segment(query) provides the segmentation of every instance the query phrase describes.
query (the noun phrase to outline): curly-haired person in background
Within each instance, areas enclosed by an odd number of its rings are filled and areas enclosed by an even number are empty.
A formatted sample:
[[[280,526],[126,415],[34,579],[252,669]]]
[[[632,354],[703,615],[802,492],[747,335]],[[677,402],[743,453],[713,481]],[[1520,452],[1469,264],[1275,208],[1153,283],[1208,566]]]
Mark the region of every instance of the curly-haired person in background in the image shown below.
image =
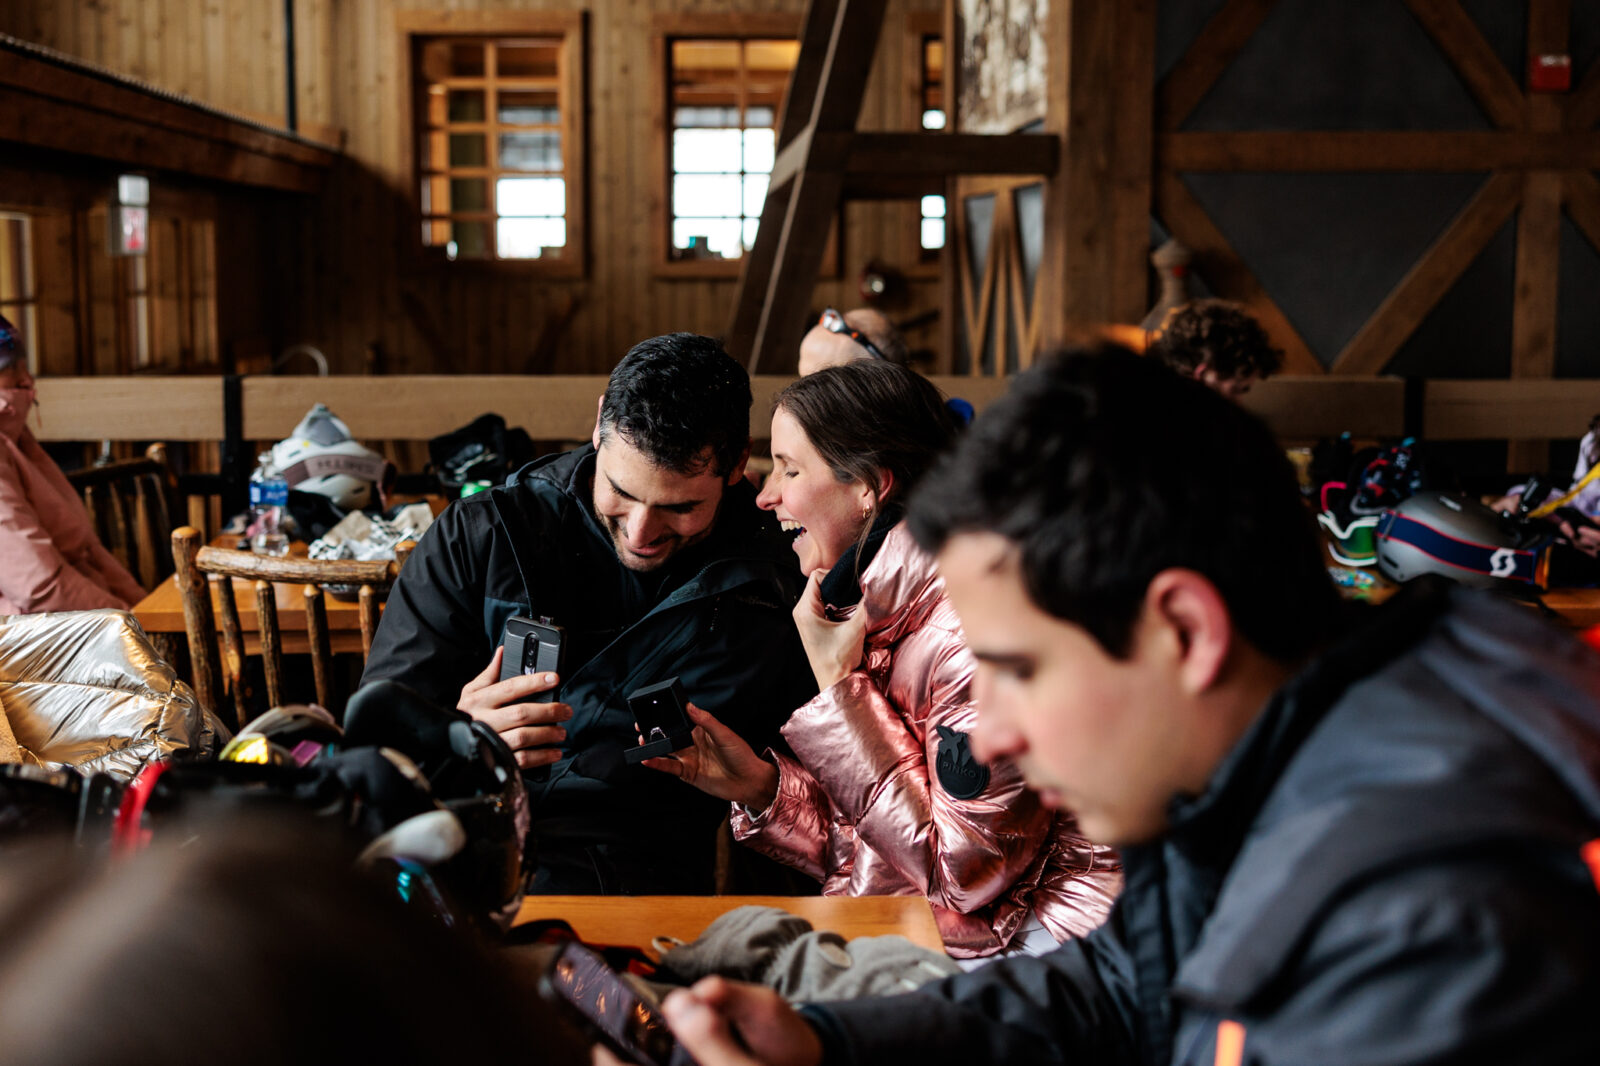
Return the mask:
[[[1170,312],[1146,351],[1185,377],[1192,377],[1230,399],[1238,400],[1255,384],[1280,371],[1284,359],[1282,350],[1274,346],[1260,324],[1236,303],[1222,300],[1209,299],[1186,303]]]

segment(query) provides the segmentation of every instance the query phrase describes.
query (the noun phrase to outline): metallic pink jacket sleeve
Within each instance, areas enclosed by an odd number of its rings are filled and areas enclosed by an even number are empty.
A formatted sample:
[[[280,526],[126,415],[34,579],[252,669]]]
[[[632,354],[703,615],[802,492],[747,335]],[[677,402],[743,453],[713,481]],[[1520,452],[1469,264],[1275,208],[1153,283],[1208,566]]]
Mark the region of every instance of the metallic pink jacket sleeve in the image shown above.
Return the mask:
[[[893,656],[891,688],[923,693],[926,703],[903,716],[880,689],[870,668],[876,655],[869,653],[868,669],[857,670],[798,710],[783,730],[785,738],[862,843],[938,904],[966,914],[991,902],[1019,879],[1045,848],[1052,820],[1011,763],[992,766],[988,785],[972,799],[956,799],[938,783],[936,772],[942,727],[966,735],[976,716],[969,694],[974,662],[957,633],[945,629],[937,615],[900,643]]]
[[[763,811],[754,814],[740,804],[733,804],[730,824],[734,837],[764,855],[823,882],[828,873],[826,852],[829,839],[829,810],[826,797],[821,793],[815,780],[803,767],[792,759],[769,751],[780,771],[777,798]]]

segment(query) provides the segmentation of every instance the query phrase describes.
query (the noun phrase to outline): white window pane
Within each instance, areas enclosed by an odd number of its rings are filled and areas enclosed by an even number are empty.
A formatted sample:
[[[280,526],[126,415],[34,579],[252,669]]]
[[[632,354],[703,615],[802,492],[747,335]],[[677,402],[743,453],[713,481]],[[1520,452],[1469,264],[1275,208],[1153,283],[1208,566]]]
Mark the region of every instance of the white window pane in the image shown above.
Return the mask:
[[[737,175],[703,174],[681,174],[674,177],[673,196],[673,213],[677,216],[713,217],[730,215],[736,218],[740,212],[740,179]]]
[[[746,127],[759,127],[763,126],[770,127],[775,125],[775,108],[763,106],[751,106],[746,109],[745,122]]]
[[[768,174],[752,174],[745,177],[744,181],[743,214],[759,217],[763,208],[769,181]]]
[[[681,106],[674,111],[674,125],[678,127],[730,127],[739,126],[738,109],[733,107]]]
[[[921,223],[921,247],[925,249],[934,249],[943,248],[945,241],[945,220],[940,218],[924,218]]]
[[[692,239],[709,249],[711,258],[738,258],[742,253],[741,238],[741,223],[739,218],[676,218],[673,224],[673,241],[676,248],[690,248]]]
[[[748,172],[769,173],[773,166],[775,154],[775,132],[771,129],[752,129],[744,131],[744,169]]]
[[[759,226],[760,218],[746,218],[743,224],[743,241],[745,249],[750,249],[754,247]]]
[[[921,215],[925,218],[944,218],[946,213],[945,198],[940,195],[926,195],[921,198]]]
[[[945,113],[941,110],[925,110],[922,115],[922,122],[923,128],[931,130],[943,130],[946,125]]]
[[[565,214],[565,181],[561,178],[501,178],[496,183],[496,195],[497,213],[507,216],[560,216]]]
[[[561,218],[507,218],[498,220],[496,233],[499,257],[504,258],[540,258],[545,248],[560,248],[566,245],[566,229],[565,220]]]
[[[740,170],[740,131],[736,129],[676,129],[673,134],[673,167],[675,172],[736,172]]]

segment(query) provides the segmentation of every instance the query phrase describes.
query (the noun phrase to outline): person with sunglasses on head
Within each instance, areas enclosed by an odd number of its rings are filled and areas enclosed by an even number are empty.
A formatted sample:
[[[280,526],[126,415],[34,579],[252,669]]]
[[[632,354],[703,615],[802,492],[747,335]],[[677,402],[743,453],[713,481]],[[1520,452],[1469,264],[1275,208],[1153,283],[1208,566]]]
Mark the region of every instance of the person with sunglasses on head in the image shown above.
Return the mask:
[[[0,616],[104,608],[127,609],[144,597],[144,590],[129,572],[98,540],[82,500],[25,424],[37,401],[20,330],[0,315]]]
[[[804,377],[826,367],[864,359],[879,359],[905,367],[909,361],[909,353],[905,342],[886,315],[874,308],[859,308],[842,313],[830,307],[824,310],[818,321],[803,337],[799,353],[799,375]]]
[[[1025,785],[1016,763],[977,761],[967,743],[976,716],[972,689],[975,667],[931,557],[915,546],[903,521],[905,494],[957,433],[937,388],[912,371],[877,359],[827,368],[790,384],[777,398],[771,430],[775,468],[757,501],[794,532],[793,549],[808,583],[794,617],[820,692],[794,712],[780,732],[789,750],[761,755],[713,716],[691,705],[695,746],[645,763],[732,804],[734,838],[821,881],[824,895],[926,895],[950,955],[962,959],[1048,950],[1101,924],[1121,883],[1115,853],[1084,841],[1071,814],[1049,810]]]

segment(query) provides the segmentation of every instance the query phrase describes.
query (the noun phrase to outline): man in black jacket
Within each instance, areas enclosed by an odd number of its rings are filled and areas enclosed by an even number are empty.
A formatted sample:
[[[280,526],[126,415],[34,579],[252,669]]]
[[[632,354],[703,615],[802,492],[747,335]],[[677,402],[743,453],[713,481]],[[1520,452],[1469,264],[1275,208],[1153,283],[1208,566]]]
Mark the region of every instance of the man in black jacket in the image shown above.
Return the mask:
[[[1087,836],[1122,846],[1127,886],[1106,926],[1041,958],[1008,958],[905,996],[788,1008],[764,990],[712,978],[666,1000],[667,1019],[702,1066],[742,1063],[1072,1063],[1210,1066],[1328,1063],[1600,1063],[1600,891],[1600,660],[1521,606],[1446,584],[1414,586],[1358,619],[1336,601],[1289,467],[1265,426],[1221,398],[1150,363],[1115,350],[1054,361],[1020,378],[912,500],[912,529],[937,558],[979,666],[974,750],[1014,758],[1047,802],[1073,808]]]
[[[790,613],[802,584],[793,554],[772,516],[759,510],[743,473],[749,449],[750,388],[747,373],[713,340],[681,332],[641,342],[616,367],[600,401],[594,440],[584,448],[533,462],[500,487],[453,503],[420,543],[390,595],[362,681],[393,679],[493,725],[526,769],[535,820],[530,844],[538,861],[531,892],[699,893],[712,890],[716,830],[727,806],[649,770],[623,764],[623,749],[638,742],[626,697],[638,688],[677,676],[688,698],[729,724],[758,750],[773,742],[789,713],[816,692]],[[505,624],[512,615],[546,618],[565,632],[565,670],[501,678]]]

